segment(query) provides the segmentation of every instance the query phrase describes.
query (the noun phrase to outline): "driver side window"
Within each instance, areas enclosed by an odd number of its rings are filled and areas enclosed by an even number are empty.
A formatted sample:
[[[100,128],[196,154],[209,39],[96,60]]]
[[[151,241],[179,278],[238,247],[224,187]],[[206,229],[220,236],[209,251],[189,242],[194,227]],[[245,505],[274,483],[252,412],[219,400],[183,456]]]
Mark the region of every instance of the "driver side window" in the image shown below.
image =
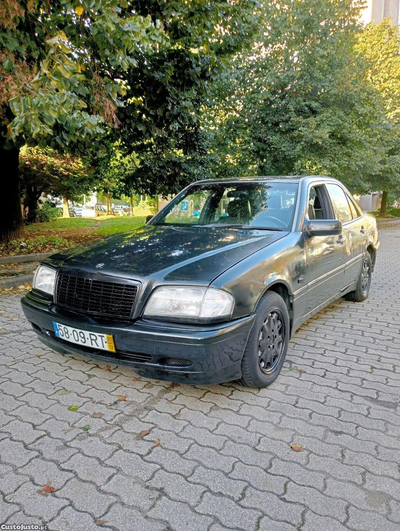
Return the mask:
[[[315,186],[310,189],[308,205],[308,211],[307,213],[310,220],[319,219],[333,219],[329,209],[326,199],[326,191],[324,186]]]

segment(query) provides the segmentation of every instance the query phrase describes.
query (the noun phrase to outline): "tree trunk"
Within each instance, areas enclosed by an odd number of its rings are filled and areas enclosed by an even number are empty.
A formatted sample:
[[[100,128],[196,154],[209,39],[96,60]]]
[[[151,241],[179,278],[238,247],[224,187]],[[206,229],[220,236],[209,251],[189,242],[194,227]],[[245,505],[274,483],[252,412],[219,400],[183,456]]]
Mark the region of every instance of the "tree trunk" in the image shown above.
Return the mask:
[[[388,193],[387,191],[383,191],[380,210],[379,217],[386,217],[387,215],[387,205]]]
[[[130,215],[133,216],[134,216],[134,202],[133,195],[131,195],[130,198]]]
[[[66,197],[63,197],[63,218],[70,218],[70,214],[68,200]]]
[[[106,215],[111,215],[111,197],[112,197],[111,193],[107,193],[105,194],[106,204]]]
[[[26,186],[24,200],[24,204],[26,215],[24,220],[28,223],[33,223],[37,221],[38,202],[41,194],[41,190],[38,191],[36,187],[32,186]]]
[[[2,197],[3,199],[0,210],[0,241],[6,242],[23,235],[22,214],[21,209],[20,190],[19,167],[19,149],[14,148],[9,150],[0,147],[0,157],[3,177],[2,182]]]

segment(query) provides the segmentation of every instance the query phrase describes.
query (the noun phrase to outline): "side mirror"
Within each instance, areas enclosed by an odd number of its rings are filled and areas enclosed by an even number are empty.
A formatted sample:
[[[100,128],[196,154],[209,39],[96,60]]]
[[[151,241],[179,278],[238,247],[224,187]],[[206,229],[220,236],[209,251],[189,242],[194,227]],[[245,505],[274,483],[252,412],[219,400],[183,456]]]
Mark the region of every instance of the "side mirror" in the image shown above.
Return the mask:
[[[313,219],[308,222],[305,227],[306,232],[311,236],[319,236],[340,235],[342,232],[342,221],[338,220]]]
[[[155,216],[151,215],[147,215],[146,218],[145,224],[146,224]]]

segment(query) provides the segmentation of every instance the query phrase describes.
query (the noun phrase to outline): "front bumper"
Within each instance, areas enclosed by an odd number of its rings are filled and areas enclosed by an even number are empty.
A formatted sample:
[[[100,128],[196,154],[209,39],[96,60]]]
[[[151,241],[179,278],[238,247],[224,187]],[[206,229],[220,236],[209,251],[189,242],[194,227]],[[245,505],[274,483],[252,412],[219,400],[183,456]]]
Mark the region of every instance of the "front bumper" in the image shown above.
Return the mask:
[[[134,322],[119,322],[80,315],[61,308],[32,292],[22,299],[22,305],[25,315],[43,343],[61,354],[77,354],[97,360],[131,366],[140,376],[182,383],[201,384],[214,384],[235,380],[241,377],[241,362],[249,333],[254,319],[254,315],[226,323],[205,326],[183,325],[144,320],[138,320]],[[112,334],[116,345],[116,353],[82,347],[55,337],[52,321],[93,332]]]

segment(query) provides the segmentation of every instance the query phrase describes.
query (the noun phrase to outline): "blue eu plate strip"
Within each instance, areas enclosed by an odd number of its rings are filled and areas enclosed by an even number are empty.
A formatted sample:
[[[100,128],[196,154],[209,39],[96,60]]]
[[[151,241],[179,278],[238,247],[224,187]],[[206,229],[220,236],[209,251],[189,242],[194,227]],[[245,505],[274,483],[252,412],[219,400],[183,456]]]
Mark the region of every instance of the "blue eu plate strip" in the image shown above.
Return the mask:
[[[59,337],[58,324],[55,322],[53,322],[53,325],[56,337]]]

